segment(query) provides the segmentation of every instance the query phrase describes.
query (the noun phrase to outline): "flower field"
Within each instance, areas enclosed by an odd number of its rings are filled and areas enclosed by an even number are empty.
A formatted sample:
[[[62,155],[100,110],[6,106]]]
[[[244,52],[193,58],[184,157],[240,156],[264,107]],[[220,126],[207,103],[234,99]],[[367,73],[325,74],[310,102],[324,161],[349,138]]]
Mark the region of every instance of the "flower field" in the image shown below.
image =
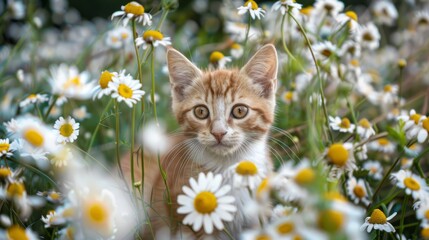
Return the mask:
[[[429,2],[422,0],[380,0],[350,5],[338,0],[297,1],[293,0],[267,1],[218,0],[179,1],[174,0],[115,2],[116,10],[103,17],[86,18],[66,0],[35,1],[31,0],[7,0],[0,2],[0,239],[14,240],[55,239],[334,239],[429,239],[429,40]],[[276,54],[277,73],[275,117],[264,144],[271,159],[240,159],[218,163],[217,170],[195,171],[192,177],[178,180],[179,186],[169,184],[184,177],[180,163],[175,175],[169,175],[162,160],[167,153],[183,146],[202,153],[207,148],[186,143],[172,144],[174,137],[185,133],[183,120],[172,112],[178,89],[174,87],[175,61],[191,65],[210,73],[223,69],[246,69],[256,57],[270,52]],[[231,119],[246,121],[253,107],[237,103],[229,112]],[[155,193],[147,190],[150,183],[136,172],[159,175],[165,190]],[[205,162],[194,154],[169,159],[193,166]],[[193,110],[194,118],[201,120],[210,119],[210,109],[198,104]],[[152,201],[152,194],[160,194],[170,214],[163,214]],[[153,222],[154,211],[165,223],[162,228]],[[211,133],[220,144],[223,135]],[[155,159],[155,164],[149,164],[149,158]]]

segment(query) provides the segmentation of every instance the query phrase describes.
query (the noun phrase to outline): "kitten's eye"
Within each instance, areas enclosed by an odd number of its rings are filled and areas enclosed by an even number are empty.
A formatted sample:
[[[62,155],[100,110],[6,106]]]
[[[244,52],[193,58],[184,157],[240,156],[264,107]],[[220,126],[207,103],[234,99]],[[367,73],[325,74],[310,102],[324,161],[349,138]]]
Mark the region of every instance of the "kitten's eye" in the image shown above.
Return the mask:
[[[233,106],[235,107],[233,108],[231,113],[233,117],[237,119],[241,119],[245,117],[247,115],[248,111],[248,107],[244,105],[235,105],[237,106]]]
[[[209,115],[209,111],[207,107],[203,106],[200,105],[200,106],[195,107],[194,110],[194,115],[199,119],[206,119]]]

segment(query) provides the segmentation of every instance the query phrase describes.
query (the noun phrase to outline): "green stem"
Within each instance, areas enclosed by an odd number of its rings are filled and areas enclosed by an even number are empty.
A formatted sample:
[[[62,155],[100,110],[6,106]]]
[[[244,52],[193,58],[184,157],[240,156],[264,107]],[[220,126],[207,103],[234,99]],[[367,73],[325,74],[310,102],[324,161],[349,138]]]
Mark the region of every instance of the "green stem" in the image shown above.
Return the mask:
[[[119,105],[117,100],[115,100],[115,120],[116,118],[115,125],[115,140],[116,154],[116,158],[120,173],[121,178],[124,179],[124,177],[121,163],[120,158],[120,149],[119,145],[120,139],[119,140],[120,130],[120,126],[119,109]]]
[[[160,30],[169,12],[169,10],[166,10],[164,8],[159,22],[158,23],[157,27],[155,28],[159,31]]]
[[[34,104],[37,111],[38,115],[41,120],[43,120],[43,116],[41,111],[39,107],[37,102]]]
[[[401,236],[404,228],[404,222],[406,210],[407,200],[408,202],[409,195],[406,194],[404,198],[403,204],[402,207],[402,212],[400,222],[399,236],[400,234]]]
[[[134,19],[132,22],[132,27],[133,43],[137,60],[137,64],[139,79],[141,85],[143,86],[143,79],[141,61],[139,55],[138,48],[135,42],[136,40],[137,33],[136,30],[136,24]],[[144,95],[141,96],[142,112],[144,111]]]
[[[99,121],[94,130],[92,133],[89,145],[88,144],[87,152],[89,153],[93,144],[95,140],[95,138],[97,134],[101,123],[104,119],[103,117],[107,111],[110,107],[113,101],[113,99],[111,99],[106,106],[100,116]]]
[[[44,120],[46,120],[48,117],[52,109],[55,105],[58,99],[58,96],[54,96],[53,100],[51,104],[48,108],[48,109],[45,114],[44,116]]]
[[[246,49],[247,44],[249,36],[251,23],[251,17],[249,13],[248,15],[248,22],[246,30],[245,39],[243,45],[243,49]],[[245,59],[245,55],[247,54],[243,54],[243,59]]]
[[[296,59],[290,51],[287,46],[286,43],[285,39],[284,26],[286,15],[285,13],[282,17],[281,26],[281,36],[282,44],[284,49],[288,55],[292,60],[296,61]]]
[[[325,119],[325,123],[330,141],[332,143],[334,142],[334,138],[331,131],[330,131],[328,114],[324,96],[323,83],[320,74],[320,69],[311,46],[311,43],[308,38],[305,30],[299,22],[293,15],[290,11],[289,13],[290,17],[293,19],[300,29],[305,39],[312,56],[312,58],[316,67],[317,74],[319,81],[319,85],[320,89],[319,89],[321,97],[321,101],[324,115]]]
[[[151,95],[151,99],[153,107],[153,111],[155,119],[156,124],[159,126],[158,118],[157,117],[157,113],[155,97],[155,86],[156,88],[155,79],[155,73],[154,68],[155,63],[154,58],[155,60],[154,52],[153,50],[151,58],[151,80],[152,84]],[[154,48],[153,45],[152,48]]]

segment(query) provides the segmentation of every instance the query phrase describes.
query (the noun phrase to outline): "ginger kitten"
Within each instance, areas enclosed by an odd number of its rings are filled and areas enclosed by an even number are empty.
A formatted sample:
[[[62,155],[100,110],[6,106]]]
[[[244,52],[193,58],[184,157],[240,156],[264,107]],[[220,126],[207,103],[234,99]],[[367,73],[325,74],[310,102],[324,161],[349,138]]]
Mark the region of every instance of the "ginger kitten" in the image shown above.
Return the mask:
[[[167,226],[175,232],[181,231],[201,236],[203,232],[193,233],[190,227],[179,224],[184,216],[177,214],[177,196],[182,193],[182,185],[189,185],[189,178],[197,176],[199,172],[206,172],[222,173],[225,181],[232,185],[232,180],[225,172],[232,165],[243,160],[249,160],[266,168],[265,172],[271,171],[272,166],[267,143],[267,139],[274,117],[277,68],[277,55],[274,45],[268,44],[261,48],[248,62],[242,69],[203,71],[198,68],[179,52],[171,48],[167,52],[167,58],[172,94],[172,110],[182,128],[182,133],[172,137],[174,143],[172,147],[162,158],[162,165],[167,175],[172,202],[171,208],[166,204],[165,187],[159,170],[154,157],[146,157],[145,162],[145,200],[150,207],[150,219],[155,231],[163,226]],[[233,222],[225,224],[229,232],[236,236],[247,226],[254,224],[257,219],[249,219],[243,209],[244,204],[251,199],[247,190],[233,189],[230,193],[235,196],[238,210],[235,214]],[[227,237],[216,231],[214,235],[222,238]],[[141,173],[137,171],[137,182],[141,177]]]

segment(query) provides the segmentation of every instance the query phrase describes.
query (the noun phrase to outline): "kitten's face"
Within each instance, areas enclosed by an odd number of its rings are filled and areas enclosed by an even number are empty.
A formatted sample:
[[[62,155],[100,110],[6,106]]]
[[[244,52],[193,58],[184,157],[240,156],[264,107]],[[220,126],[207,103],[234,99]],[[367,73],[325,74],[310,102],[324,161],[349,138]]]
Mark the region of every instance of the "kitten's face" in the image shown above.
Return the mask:
[[[186,135],[196,139],[201,148],[217,156],[225,156],[233,154],[239,151],[245,151],[250,143],[265,137],[274,119],[275,97],[277,66],[277,57],[273,45],[266,45],[240,70],[219,70],[202,72],[186,59],[183,55],[172,49],[168,50],[168,61],[173,99],[173,110]]]

